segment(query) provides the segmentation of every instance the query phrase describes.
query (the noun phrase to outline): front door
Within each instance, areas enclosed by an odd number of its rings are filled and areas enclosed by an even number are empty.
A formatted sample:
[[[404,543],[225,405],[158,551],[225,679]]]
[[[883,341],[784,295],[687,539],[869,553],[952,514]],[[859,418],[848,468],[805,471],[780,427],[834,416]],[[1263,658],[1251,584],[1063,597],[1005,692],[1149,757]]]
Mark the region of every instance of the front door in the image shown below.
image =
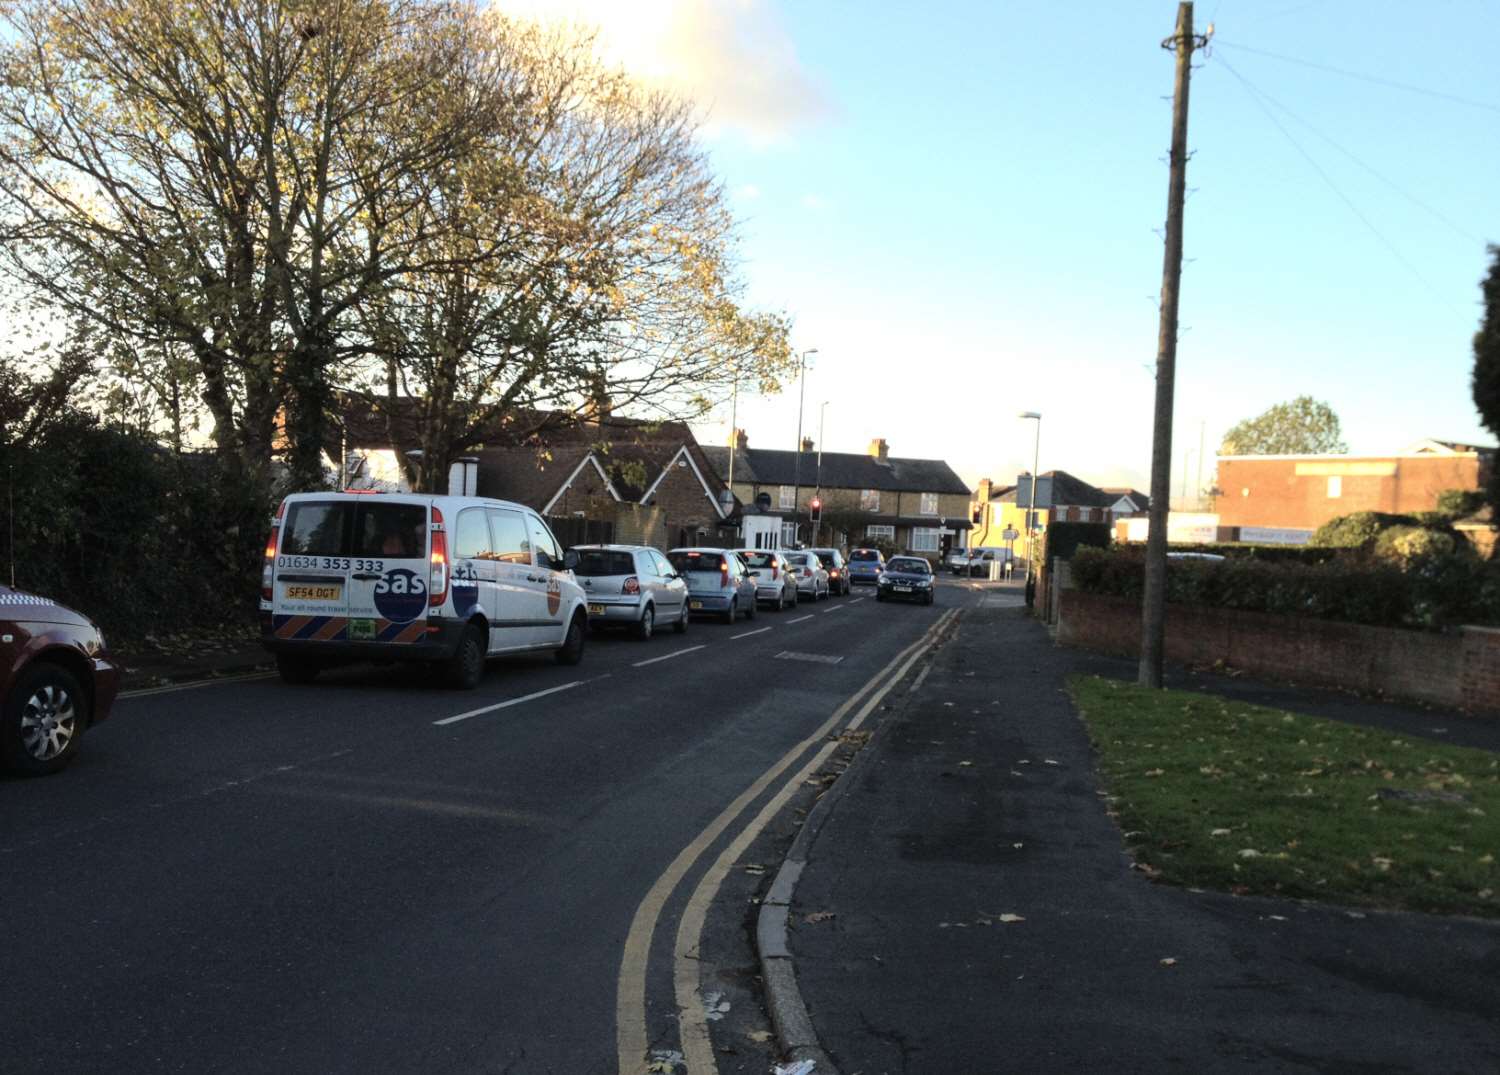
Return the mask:
[[[535,611],[533,645],[556,645],[562,642],[567,626],[564,616],[567,611],[562,604],[562,584],[566,577],[562,552],[550,531],[538,516],[528,514],[526,518],[532,547],[533,569],[526,577],[531,593],[529,600]]]
[[[533,644],[538,611],[532,584],[527,577],[536,574],[532,562],[531,540],[525,515],[512,509],[490,508],[486,510],[489,521],[495,566],[495,607],[491,620],[496,649],[517,649]]]
[[[498,603],[498,573],[500,568],[495,555],[485,507],[471,507],[461,511],[454,526],[452,579],[450,583],[455,617],[466,620],[477,610],[489,624],[487,648],[491,653],[501,647],[496,621]]]

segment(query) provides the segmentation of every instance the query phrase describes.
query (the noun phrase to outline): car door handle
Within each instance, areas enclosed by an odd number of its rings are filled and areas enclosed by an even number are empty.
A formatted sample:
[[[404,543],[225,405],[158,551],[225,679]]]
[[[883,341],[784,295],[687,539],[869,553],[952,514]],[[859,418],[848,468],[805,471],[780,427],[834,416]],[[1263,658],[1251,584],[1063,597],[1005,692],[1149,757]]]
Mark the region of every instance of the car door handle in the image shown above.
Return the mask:
[[[379,573],[359,572],[353,574],[352,578],[356,580],[367,581],[379,581],[382,577]]]

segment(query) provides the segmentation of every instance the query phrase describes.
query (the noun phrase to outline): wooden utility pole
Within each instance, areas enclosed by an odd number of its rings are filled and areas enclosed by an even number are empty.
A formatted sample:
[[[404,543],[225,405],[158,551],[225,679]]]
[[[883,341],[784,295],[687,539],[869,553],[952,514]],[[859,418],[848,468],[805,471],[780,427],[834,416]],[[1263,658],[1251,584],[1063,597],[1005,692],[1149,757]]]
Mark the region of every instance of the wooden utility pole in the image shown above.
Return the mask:
[[[1186,187],[1187,129],[1191,64],[1193,49],[1206,46],[1208,37],[1193,37],[1193,3],[1189,0],[1180,3],[1175,34],[1161,44],[1175,51],[1176,59],[1168,206],[1160,312],[1148,536],[1143,600],[1141,651],[1138,681],[1143,685],[1160,689],[1163,677],[1167,527],[1170,504],[1170,476],[1176,351],[1183,244],[1183,222]]]

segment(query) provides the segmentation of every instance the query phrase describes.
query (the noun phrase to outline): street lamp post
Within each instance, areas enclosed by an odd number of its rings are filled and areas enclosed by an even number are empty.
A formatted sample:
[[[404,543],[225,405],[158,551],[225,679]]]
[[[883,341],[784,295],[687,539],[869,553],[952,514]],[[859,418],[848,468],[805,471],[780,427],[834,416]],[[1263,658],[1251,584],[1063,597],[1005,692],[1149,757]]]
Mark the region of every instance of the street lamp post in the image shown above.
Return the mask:
[[[1023,411],[1018,414],[1019,419],[1036,420],[1033,469],[1031,477],[1030,504],[1028,509],[1027,528],[1028,543],[1027,548],[1028,559],[1026,584],[1029,604],[1036,584],[1035,562],[1036,556],[1036,496],[1039,477],[1039,444],[1041,413],[1032,411]]]
[[[801,351],[800,360],[800,379],[796,453],[794,467],[794,494],[793,503],[794,547],[796,543],[795,535],[800,531],[797,521],[800,496],[800,467],[802,451],[802,435],[803,407],[805,399],[805,385],[806,359],[808,355],[818,353],[817,348]]]

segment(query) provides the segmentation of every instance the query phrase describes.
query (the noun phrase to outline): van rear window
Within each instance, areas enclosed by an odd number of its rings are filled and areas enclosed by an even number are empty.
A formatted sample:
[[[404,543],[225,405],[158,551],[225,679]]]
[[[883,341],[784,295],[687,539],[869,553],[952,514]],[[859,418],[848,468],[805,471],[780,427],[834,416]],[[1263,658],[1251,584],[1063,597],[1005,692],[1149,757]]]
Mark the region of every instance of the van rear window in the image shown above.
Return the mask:
[[[283,555],[424,559],[427,552],[427,510],[424,505],[383,502],[301,501],[290,505],[279,549]]]

